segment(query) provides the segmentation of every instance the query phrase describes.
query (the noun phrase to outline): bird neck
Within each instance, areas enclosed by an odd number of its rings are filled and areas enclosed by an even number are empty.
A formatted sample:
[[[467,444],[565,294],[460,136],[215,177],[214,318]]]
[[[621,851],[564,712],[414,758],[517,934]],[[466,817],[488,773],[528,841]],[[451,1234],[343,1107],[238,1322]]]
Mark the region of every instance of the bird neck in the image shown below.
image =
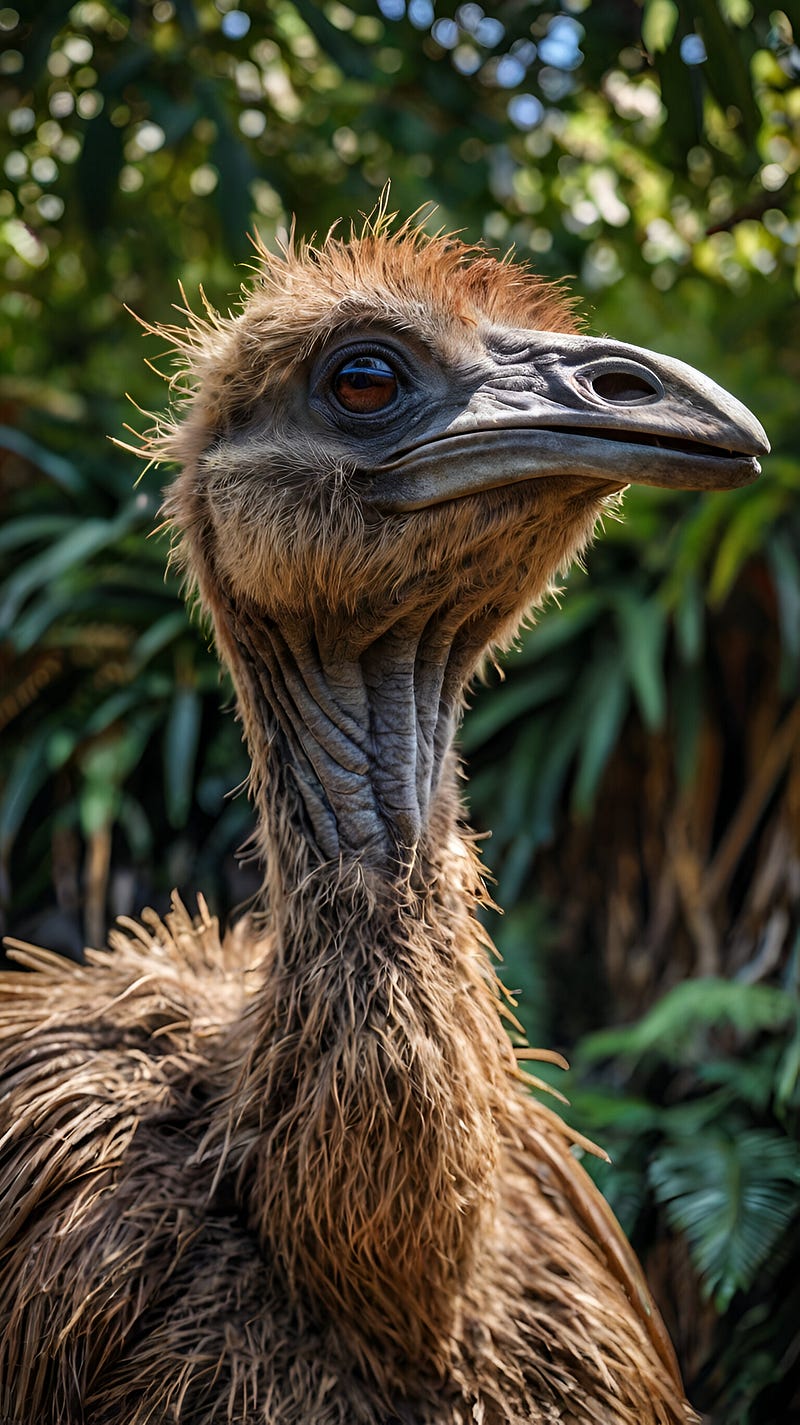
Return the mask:
[[[261,734],[261,752],[254,757],[254,787],[261,818],[272,948],[246,1024],[249,1051],[229,1108],[225,1136],[252,1223],[296,1302],[343,1324],[350,1350],[373,1362],[376,1341],[381,1359],[445,1370],[465,1287],[491,1219],[503,1097],[515,1062],[498,1013],[498,990],[475,909],[484,895],[476,857],[458,829],[454,763],[450,747],[457,685],[451,644],[436,663],[430,637],[423,660],[389,628],[356,658],[341,659],[264,622],[238,619],[235,625],[237,687],[251,747]]]
[[[427,843],[449,833],[456,825],[451,748],[463,688],[485,643],[484,632],[459,616],[425,609],[391,617],[363,634],[351,619],[346,624],[272,619],[263,612],[230,601],[225,610],[223,649],[232,668],[252,763],[251,787],[258,811],[262,847],[270,878],[303,860],[304,872],[323,862],[357,862],[379,877],[412,877],[425,859]]]

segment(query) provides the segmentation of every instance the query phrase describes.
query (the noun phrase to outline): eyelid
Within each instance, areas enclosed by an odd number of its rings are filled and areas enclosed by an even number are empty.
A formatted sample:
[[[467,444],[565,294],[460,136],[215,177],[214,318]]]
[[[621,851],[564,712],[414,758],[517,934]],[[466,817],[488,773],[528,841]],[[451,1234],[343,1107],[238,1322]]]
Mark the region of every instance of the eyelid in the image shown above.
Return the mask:
[[[410,366],[407,354],[394,348],[388,340],[378,337],[363,336],[360,340],[356,337],[346,340],[340,345],[330,351],[321,361],[317,369],[316,382],[321,384],[330,381],[337,370],[349,360],[367,356],[371,356],[389,364],[401,383],[408,384],[410,379]]]

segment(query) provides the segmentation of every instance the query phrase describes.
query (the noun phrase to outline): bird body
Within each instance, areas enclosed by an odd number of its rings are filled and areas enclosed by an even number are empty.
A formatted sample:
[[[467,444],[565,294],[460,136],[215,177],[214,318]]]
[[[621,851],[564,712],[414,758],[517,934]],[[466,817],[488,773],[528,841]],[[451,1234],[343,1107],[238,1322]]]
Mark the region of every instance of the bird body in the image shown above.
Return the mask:
[[[638,466],[660,483],[738,484],[753,478],[765,439],[751,416],[696,372],[645,352],[579,337],[563,295],[520,270],[407,226],[389,233],[381,219],[358,238],[269,257],[239,316],[194,318],[176,339],[192,383],[184,406],[150,435],[148,450],[183,467],[167,501],[183,560],[232,673],[249,750],[265,875],[263,914],[221,937],[206,907],[122,924],[83,967],[27,947],[23,968],[0,978],[0,1406],[29,1425],[212,1425],[557,1425],[686,1425],[696,1418],[685,1400],[668,1340],[630,1247],[571,1150],[569,1130],[531,1093],[502,1024],[504,1002],[477,913],[486,896],[456,789],[455,731],[466,686],[488,651],[503,645],[590,538],[598,516]]]
[[[10,977],[26,1008],[3,1013],[3,1069],[14,1035],[13,1128],[3,1150],[3,1332],[0,1362],[14,1420],[112,1425],[175,1420],[320,1425],[397,1420],[405,1425],[608,1420],[631,1422],[689,1420],[636,1263],[570,1151],[557,1119],[527,1098],[503,1033],[486,1034],[497,1013],[482,953],[469,971],[432,966],[433,1010],[419,987],[416,945],[411,980],[395,955],[347,984],[333,960],[323,973],[309,961],[289,989],[269,943],[254,964],[252,943],[242,933],[223,942],[205,909],[194,921],[178,903],[163,925],[154,918],[113,932],[113,951],[92,953],[85,967],[67,967],[45,952],[28,952],[29,974]],[[457,1027],[440,1023],[439,978],[463,1010]],[[240,1064],[243,1021],[251,1031],[249,1063]],[[379,935],[383,911],[373,905],[367,919]],[[626,1383],[621,1397],[608,1350]]]

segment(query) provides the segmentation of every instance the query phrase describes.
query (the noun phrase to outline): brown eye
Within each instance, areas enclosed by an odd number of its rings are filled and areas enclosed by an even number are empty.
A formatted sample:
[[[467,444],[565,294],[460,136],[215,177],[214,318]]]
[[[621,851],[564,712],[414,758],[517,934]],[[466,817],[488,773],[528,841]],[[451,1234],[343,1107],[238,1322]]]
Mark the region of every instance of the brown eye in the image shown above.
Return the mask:
[[[348,411],[360,414],[368,414],[379,411],[390,405],[397,395],[398,383],[395,373],[386,361],[376,356],[365,355],[351,358],[337,371],[332,383],[334,393],[339,403]]]

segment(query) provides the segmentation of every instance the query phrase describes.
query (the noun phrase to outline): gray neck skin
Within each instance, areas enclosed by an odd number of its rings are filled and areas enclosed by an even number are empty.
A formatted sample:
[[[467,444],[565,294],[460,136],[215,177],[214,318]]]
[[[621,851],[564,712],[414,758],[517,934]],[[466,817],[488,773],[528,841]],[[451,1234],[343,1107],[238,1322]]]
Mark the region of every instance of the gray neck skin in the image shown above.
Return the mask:
[[[340,642],[276,627],[259,612],[228,604],[223,623],[253,758],[253,780],[266,865],[271,938],[269,970],[234,1040],[239,1077],[210,1136],[243,1192],[245,1210],[288,1297],[343,1326],[343,1350],[370,1371],[379,1357],[382,1378],[403,1391],[446,1369],[465,1290],[491,1220],[498,1137],[495,1106],[512,1063],[473,910],[482,888],[469,857],[453,854],[457,807],[448,751],[463,681],[485,639],[480,617],[466,623],[464,612],[406,615],[345,656]]]
[[[229,607],[229,616],[239,655],[238,680],[253,757],[255,790],[268,842],[271,824],[281,815],[279,782],[291,800],[292,783],[300,800],[320,861],[358,860],[366,867],[408,873],[425,833],[455,724],[459,694],[483,639],[460,617],[407,615],[376,634],[356,652],[336,640],[277,625],[258,613]],[[269,771],[259,749],[269,742]]]

